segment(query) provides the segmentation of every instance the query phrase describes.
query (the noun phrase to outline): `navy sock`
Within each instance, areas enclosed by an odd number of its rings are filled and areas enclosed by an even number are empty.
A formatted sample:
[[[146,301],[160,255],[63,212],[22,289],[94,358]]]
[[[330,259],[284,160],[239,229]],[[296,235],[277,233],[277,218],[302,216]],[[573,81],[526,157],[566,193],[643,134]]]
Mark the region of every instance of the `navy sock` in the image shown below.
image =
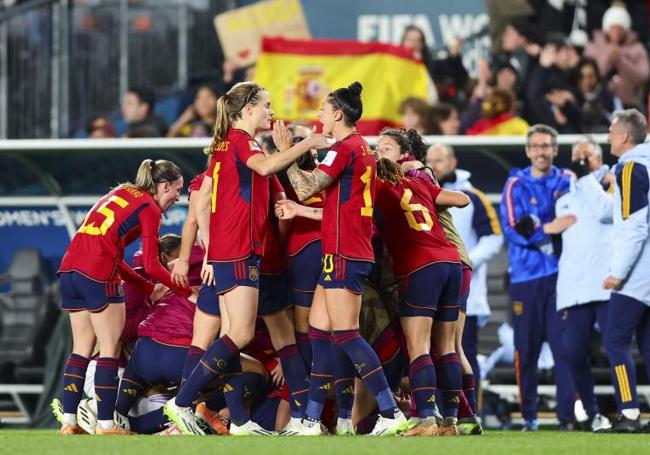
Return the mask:
[[[72,414],[76,415],[78,406],[83,393],[83,389],[87,367],[89,362],[89,359],[73,353],[69,357],[66,362],[64,373],[64,383],[63,403],[64,413]]]
[[[290,402],[291,416],[295,418],[302,418],[308,399],[309,385],[303,359],[296,344],[292,344],[284,347],[278,351],[282,367],[283,374],[291,396]]]
[[[244,405],[244,385],[242,376],[242,372],[240,356],[230,358],[228,362],[228,368],[224,375],[224,383],[223,388],[225,401],[229,410],[231,421],[235,424],[240,426],[248,422],[249,418]]]
[[[312,350],[309,337],[307,333],[300,332],[296,332],[296,337],[298,348],[305,364],[307,374],[311,371],[312,357]]]
[[[103,357],[99,357],[97,363],[95,377],[95,389],[97,405],[97,420],[108,420],[113,421],[117,394],[118,382],[118,367],[119,361],[117,358]]]
[[[434,415],[436,398],[434,393],[435,389],[436,377],[433,363],[429,354],[424,354],[414,359],[410,365],[409,372],[410,383],[412,394],[417,406],[418,415],[423,418],[429,417]]]
[[[473,374],[464,374],[462,377],[462,389],[465,396],[469,404],[471,411],[476,414],[477,401],[476,400],[476,390],[475,379]]]
[[[197,397],[201,390],[217,376],[222,374],[227,371],[229,359],[239,356],[239,349],[226,334],[213,343],[210,347],[204,354],[197,365],[192,371],[185,381],[176,397],[175,402],[178,406],[185,407],[189,407]]]
[[[355,372],[354,365],[344,350],[340,346],[333,344],[332,348],[334,356],[334,383],[336,394],[338,413],[338,417],[347,419],[351,419],[354,399],[354,382]]]
[[[322,412],[328,393],[331,388],[334,367],[332,356],[332,351],[331,336],[330,332],[323,331],[310,326],[308,334],[310,339],[313,356],[309,390],[308,402],[305,412],[305,417],[310,420],[319,421],[321,417]]]
[[[134,372],[133,362],[129,362],[124,372],[120,381],[115,410],[123,416],[127,416],[130,409],[138,396],[141,395],[145,387],[145,382]]]
[[[449,353],[438,358],[435,364],[435,368],[439,391],[440,391],[442,405],[441,410],[443,417],[457,417],[460,400],[459,394],[461,389],[462,376],[460,363],[456,353]]]
[[[190,346],[183,366],[182,379],[181,384],[183,384],[192,372],[206,351],[196,346]]]
[[[375,352],[370,346],[361,336],[358,329],[350,330],[334,331],[332,336],[335,343],[343,349],[354,364],[356,372],[364,381],[368,387],[375,396],[381,415],[387,418],[393,418],[399,411],[385,376],[380,362]]]
[[[166,426],[169,422],[168,418],[164,415],[162,406],[161,408],[137,417],[128,417],[130,427],[131,431],[142,434],[153,434],[165,430]]]

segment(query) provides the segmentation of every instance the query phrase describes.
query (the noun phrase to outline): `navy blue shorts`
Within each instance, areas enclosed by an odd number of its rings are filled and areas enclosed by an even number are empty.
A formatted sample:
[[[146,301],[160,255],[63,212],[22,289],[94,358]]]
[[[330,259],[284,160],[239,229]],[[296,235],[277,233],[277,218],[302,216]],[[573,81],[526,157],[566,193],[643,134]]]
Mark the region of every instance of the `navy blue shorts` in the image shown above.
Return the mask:
[[[260,287],[258,309],[258,316],[269,316],[285,309],[292,305],[288,282],[288,276],[286,272],[273,275],[262,274],[260,278]]]
[[[224,294],[239,286],[245,286],[259,289],[260,263],[260,257],[256,255],[238,261],[222,262],[212,262],[214,274],[215,286],[215,290],[218,295]]]
[[[197,300],[197,308],[202,312],[214,317],[221,318],[219,303],[219,297],[217,293],[214,285],[207,285],[203,284],[200,288],[199,293]]]
[[[182,376],[184,364],[190,347],[167,344],[149,337],[140,337],[136,342],[132,355],[127,367],[127,371],[132,371],[140,379],[151,385],[165,384],[166,385],[175,385],[180,384]]]
[[[462,273],[460,264],[440,262],[432,264],[414,272],[400,280],[399,315],[403,317],[415,317],[420,316],[431,317],[438,321],[452,322],[458,319],[460,293],[462,284]]]
[[[106,308],[109,304],[120,304],[124,303],[124,297],[122,288],[119,282],[104,283],[95,281],[77,272],[64,272],[59,274],[60,286],[62,298],[61,309],[72,312],[85,310],[93,312],[100,312]]]
[[[468,299],[470,291],[470,285],[472,276],[472,272],[471,268],[465,265],[462,265],[462,287],[460,292],[459,309],[461,312],[466,313]]]
[[[373,266],[371,262],[349,260],[339,255],[335,255],[325,254],[322,259],[322,272],[318,282],[324,289],[345,289],[352,293],[359,294],[363,293],[363,286],[365,281]]]
[[[290,257],[289,262],[289,279],[294,303],[299,306],[310,308],[312,303],[314,292],[322,272],[322,253],[320,241],[315,241],[307,246],[294,256]]]

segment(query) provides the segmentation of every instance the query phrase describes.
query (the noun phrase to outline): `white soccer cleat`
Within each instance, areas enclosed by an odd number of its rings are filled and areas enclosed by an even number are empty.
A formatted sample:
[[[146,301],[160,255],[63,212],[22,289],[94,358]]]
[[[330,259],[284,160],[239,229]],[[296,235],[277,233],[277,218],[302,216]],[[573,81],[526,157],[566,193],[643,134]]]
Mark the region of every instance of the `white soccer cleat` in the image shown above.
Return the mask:
[[[97,424],[97,404],[95,400],[90,398],[86,398],[81,400],[78,407],[77,412],[77,419],[78,425],[88,433],[94,435]]]
[[[316,422],[305,419],[304,418],[301,422],[299,431],[298,436],[319,436],[323,435],[322,427],[320,422]]]
[[[301,427],[301,419],[299,418],[291,417],[289,421],[286,426],[279,431],[279,435],[284,436],[294,436],[299,435]]]
[[[339,436],[352,436],[356,434],[355,429],[352,423],[352,419],[337,418],[336,433]]]
[[[130,432],[130,423],[128,419],[128,417],[124,416],[116,411],[114,411],[114,421],[116,425],[117,426],[125,430]]]
[[[401,411],[392,419],[384,417],[380,415],[370,436],[393,436],[409,430],[412,428],[412,423],[408,421]]]
[[[200,435],[205,435],[205,431],[200,426],[194,413],[190,407],[180,407],[175,404],[175,397],[166,403],[163,408],[164,413],[178,428],[183,434]]]
[[[608,418],[598,413],[593,418],[591,422],[591,431],[598,433],[599,432],[607,432],[611,430],[612,426],[611,422]]]
[[[231,421],[229,432],[230,436],[276,436],[279,434],[274,431],[269,431],[263,428],[258,424],[252,421],[253,420],[249,420],[244,424],[240,426],[235,424]]]

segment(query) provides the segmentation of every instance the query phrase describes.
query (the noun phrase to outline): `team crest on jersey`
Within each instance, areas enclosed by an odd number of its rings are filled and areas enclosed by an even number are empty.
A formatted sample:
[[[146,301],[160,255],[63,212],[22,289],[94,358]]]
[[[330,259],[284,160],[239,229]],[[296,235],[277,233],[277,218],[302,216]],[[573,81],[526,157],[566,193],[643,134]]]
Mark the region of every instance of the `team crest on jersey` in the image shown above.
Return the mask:
[[[257,281],[259,277],[259,272],[257,267],[253,265],[254,266],[249,266],[249,279],[252,281]]]
[[[513,301],[513,312],[515,316],[520,316],[522,313],[523,315],[523,302],[521,301]]]

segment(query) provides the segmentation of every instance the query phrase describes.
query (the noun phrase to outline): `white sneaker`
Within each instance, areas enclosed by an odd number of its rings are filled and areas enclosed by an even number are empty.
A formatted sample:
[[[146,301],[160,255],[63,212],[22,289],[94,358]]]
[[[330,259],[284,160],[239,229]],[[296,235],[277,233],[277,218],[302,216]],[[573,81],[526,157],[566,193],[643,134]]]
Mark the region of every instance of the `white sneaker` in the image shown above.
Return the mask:
[[[252,421],[253,420],[248,420],[246,423],[240,426],[231,421],[230,429],[229,430],[229,434],[233,436],[275,436],[279,434],[274,431],[269,431],[263,428],[258,424]]]
[[[352,423],[351,419],[338,418],[336,428],[336,434],[340,436],[352,436],[356,434],[355,429]]]
[[[309,420],[303,419],[301,422],[300,429],[298,435],[303,436],[320,436],[323,434],[320,422],[314,422]]]
[[[393,419],[383,417],[380,415],[375,426],[369,436],[392,436],[401,433],[410,429],[412,424],[406,419],[402,412],[398,412]]]
[[[291,417],[289,421],[286,426],[279,431],[279,435],[284,436],[294,436],[300,434],[301,424],[301,418]]]
[[[90,434],[94,434],[97,424],[97,404],[95,400],[90,398],[85,398],[80,401],[77,411],[77,422],[80,427],[85,431]]]
[[[610,420],[606,417],[598,413],[593,418],[591,425],[591,430],[594,432],[605,432],[612,429],[612,425]]]
[[[175,397],[166,403],[163,408],[164,413],[178,428],[183,434],[205,435],[204,431],[198,424],[196,416],[190,407],[180,407],[175,404]]]

